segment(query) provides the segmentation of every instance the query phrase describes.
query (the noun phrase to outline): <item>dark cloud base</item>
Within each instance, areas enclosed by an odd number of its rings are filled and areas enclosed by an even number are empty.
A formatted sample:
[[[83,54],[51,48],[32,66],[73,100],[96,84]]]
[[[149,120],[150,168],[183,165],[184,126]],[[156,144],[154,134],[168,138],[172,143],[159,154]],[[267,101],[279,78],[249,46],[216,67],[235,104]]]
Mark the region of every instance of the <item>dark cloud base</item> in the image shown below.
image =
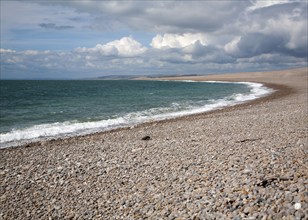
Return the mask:
[[[37,26],[41,26],[39,27],[46,29],[63,30],[72,29],[75,27],[73,26],[65,25],[57,26],[56,24],[52,23],[41,23]]]

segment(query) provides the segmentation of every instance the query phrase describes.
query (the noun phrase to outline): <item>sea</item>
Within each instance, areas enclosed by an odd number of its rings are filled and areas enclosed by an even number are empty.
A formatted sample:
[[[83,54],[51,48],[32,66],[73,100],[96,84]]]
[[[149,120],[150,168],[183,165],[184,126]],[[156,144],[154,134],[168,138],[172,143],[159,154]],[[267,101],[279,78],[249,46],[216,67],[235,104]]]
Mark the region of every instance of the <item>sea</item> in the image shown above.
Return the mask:
[[[146,122],[163,120],[187,115],[200,113],[249,101],[270,94],[272,90],[259,83],[240,82],[236,83],[222,82],[167,81],[117,80],[0,80],[0,148],[16,146],[31,142],[59,138],[82,135],[125,127],[131,127]]]

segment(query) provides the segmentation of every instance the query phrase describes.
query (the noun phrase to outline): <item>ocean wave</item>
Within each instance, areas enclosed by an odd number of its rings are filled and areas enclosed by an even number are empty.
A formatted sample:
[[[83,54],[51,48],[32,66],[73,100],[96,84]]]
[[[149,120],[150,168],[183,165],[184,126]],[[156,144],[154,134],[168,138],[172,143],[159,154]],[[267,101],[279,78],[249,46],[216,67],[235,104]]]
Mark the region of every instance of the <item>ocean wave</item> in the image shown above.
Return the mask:
[[[34,126],[22,129],[15,129],[7,133],[0,134],[0,148],[15,146],[35,141],[56,138],[88,134],[102,131],[106,131],[122,127],[134,126],[146,122],[163,120],[188,115],[201,113],[249,101],[266,95],[274,91],[266,87],[262,84],[258,83],[244,82],[235,82],[239,84],[245,84],[250,88],[250,92],[246,94],[240,93],[236,93],[221,99],[213,100],[209,100],[201,104],[195,105],[197,103],[171,103],[170,107],[152,108],[147,110],[128,113],[128,114],[109,119],[97,121],[86,122],[70,121],[36,125]],[[212,83],[225,83],[220,81],[209,81]],[[193,81],[184,81],[187,82],[195,82]]]

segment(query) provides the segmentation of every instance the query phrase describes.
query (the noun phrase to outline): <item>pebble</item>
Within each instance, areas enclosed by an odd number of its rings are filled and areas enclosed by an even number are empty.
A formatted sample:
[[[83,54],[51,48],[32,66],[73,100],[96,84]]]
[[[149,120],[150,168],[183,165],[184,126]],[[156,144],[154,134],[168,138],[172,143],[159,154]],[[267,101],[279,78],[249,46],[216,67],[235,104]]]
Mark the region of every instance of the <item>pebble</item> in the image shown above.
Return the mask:
[[[294,206],[295,209],[297,210],[301,209],[301,203],[295,203]]]

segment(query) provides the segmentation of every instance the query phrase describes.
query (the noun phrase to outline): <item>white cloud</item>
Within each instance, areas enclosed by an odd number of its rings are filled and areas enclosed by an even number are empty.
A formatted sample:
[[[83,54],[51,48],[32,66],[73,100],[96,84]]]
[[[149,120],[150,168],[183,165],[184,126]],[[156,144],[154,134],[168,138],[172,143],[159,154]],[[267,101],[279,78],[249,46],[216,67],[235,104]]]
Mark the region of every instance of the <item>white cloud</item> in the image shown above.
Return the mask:
[[[12,63],[14,64],[17,63],[15,64],[20,63],[24,61],[21,57],[15,56],[12,57],[6,60],[7,63]]]
[[[286,43],[286,47],[290,49],[294,49],[303,47],[307,46],[307,21],[299,19],[300,17],[296,15],[288,15],[284,14],[275,19],[269,19],[267,22],[266,26],[263,31],[264,33],[269,34],[273,34],[275,33],[288,37],[288,42]],[[296,10],[296,13],[300,12]]]
[[[207,39],[205,34],[199,33],[186,33],[184,34],[166,34],[162,35],[158,34],[152,39],[151,46],[158,49],[166,47],[173,48],[182,48],[193,44],[197,42],[198,40],[202,45],[206,45],[208,44]]]
[[[40,54],[40,52],[35,50],[27,50],[22,52],[26,55],[36,55]]]
[[[254,0],[256,1],[252,1],[252,6],[249,7],[245,10],[249,11],[253,11],[259,9],[266,8],[264,7],[269,7],[275,5],[283,4],[287,3],[294,2],[294,0]]]
[[[15,50],[7,49],[0,48],[0,53],[15,53],[16,51]]]
[[[246,17],[239,21],[237,25],[238,26],[242,37],[239,43],[237,42],[238,50],[232,52],[234,53],[241,54],[242,57],[248,55],[257,55],[257,54],[248,52],[255,50],[259,54],[266,53],[283,53],[286,55],[298,57],[307,57],[307,41],[308,43],[307,34],[307,2],[295,1],[276,1],[266,7],[260,7],[256,10],[250,12],[246,14]],[[270,3],[261,3],[265,5]],[[225,46],[226,51],[229,49]],[[231,43],[227,46],[231,47]]]
[[[93,48],[84,48],[86,47],[76,49],[77,52],[97,52],[103,55],[108,56],[109,56],[132,57],[140,55],[144,53],[147,49],[146,47],[142,46],[142,44],[135,40],[131,37],[124,37],[119,40],[115,40],[103,45],[102,44],[98,44]]]
[[[224,46],[224,49],[226,53],[231,54],[235,54],[239,52],[238,44],[240,41],[241,40],[241,36],[238,36],[236,37],[231,41]]]

